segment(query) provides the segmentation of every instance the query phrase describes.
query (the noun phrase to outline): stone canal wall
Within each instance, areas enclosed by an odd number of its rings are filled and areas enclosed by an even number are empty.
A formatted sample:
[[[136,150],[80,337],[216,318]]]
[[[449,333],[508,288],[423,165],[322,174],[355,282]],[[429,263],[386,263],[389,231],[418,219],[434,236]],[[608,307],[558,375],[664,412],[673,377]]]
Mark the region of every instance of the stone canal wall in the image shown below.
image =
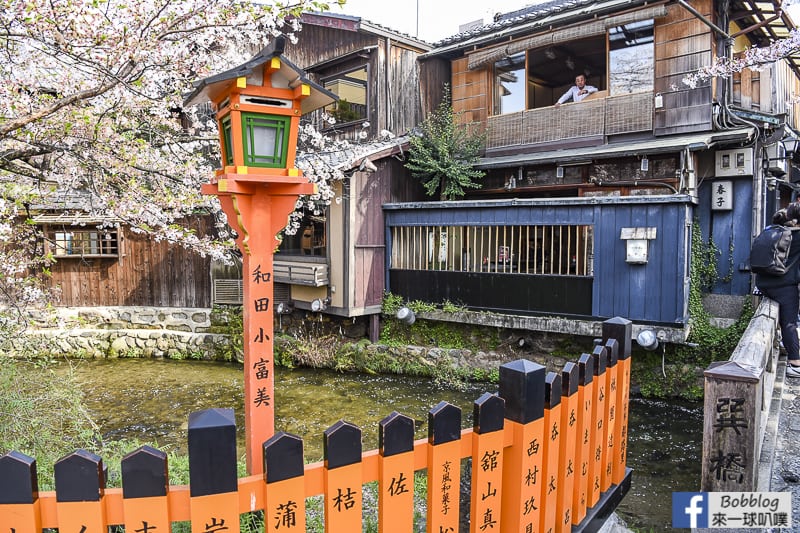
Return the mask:
[[[18,354],[26,352],[44,350],[54,355],[93,357],[150,357],[219,359],[221,354],[229,352],[230,336],[221,332],[225,326],[213,322],[211,309],[201,308],[102,307],[58,308],[55,320],[45,320],[43,315],[34,317],[35,327],[14,342],[14,351]]]
[[[45,353],[55,356],[101,358],[128,357],[149,357],[230,361],[236,359],[241,361],[241,349],[229,333],[241,331],[240,318],[224,309],[143,307],[58,308],[56,320],[45,320],[44,316],[34,316],[34,327],[12,342],[14,355]],[[343,358],[353,360],[353,365],[369,368],[371,362],[380,361],[380,370],[396,368],[402,372],[412,368],[424,374],[430,369],[451,367],[492,371],[504,363],[519,358],[519,354],[502,353],[489,350],[447,349],[438,347],[372,344],[365,340],[366,320],[340,319],[297,312],[275,318],[275,338],[276,359],[280,357],[279,353],[288,354],[290,364],[344,369],[341,353],[309,353],[300,346],[305,338],[335,336],[343,343],[352,343],[353,349]],[[547,361],[550,365],[560,363],[551,356]]]

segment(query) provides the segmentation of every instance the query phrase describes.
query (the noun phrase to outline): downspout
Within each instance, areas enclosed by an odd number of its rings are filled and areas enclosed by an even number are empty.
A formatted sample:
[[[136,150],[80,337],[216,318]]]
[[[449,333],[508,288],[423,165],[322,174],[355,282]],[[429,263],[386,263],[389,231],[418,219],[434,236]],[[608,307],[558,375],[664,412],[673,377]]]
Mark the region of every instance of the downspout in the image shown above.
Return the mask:
[[[392,122],[391,94],[392,86],[390,82],[390,54],[392,41],[390,37],[386,37],[386,47],[384,60],[386,95],[385,93],[386,111],[386,122],[373,131],[379,132],[382,129],[392,131],[397,125]]]

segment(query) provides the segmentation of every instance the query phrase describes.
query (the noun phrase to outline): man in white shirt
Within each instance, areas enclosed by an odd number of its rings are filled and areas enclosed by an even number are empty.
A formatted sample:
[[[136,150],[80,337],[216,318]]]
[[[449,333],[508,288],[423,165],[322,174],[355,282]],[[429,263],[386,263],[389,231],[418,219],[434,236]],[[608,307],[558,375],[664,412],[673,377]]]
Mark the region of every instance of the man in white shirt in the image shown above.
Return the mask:
[[[590,94],[599,91],[596,87],[590,85],[586,85],[586,80],[584,74],[579,74],[575,79],[575,85],[573,86],[565,93],[560,97],[555,105],[557,107],[571,99],[575,102],[580,102]]]

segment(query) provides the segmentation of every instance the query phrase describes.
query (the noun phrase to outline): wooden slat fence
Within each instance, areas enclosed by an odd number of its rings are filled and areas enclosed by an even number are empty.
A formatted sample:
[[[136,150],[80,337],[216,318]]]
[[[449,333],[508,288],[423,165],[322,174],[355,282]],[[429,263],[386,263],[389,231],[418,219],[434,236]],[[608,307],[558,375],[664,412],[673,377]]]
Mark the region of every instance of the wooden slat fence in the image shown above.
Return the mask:
[[[631,470],[626,467],[631,321],[616,317],[603,323],[603,333],[593,352],[565,365],[560,373],[523,359],[501,365],[499,394],[484,393],[474,404],[474,428],[461,430],[461,409],[442,401],[428,412],[428,438],[414,441],[414,420],[395,411],[379,423],[379,449],[362,453],[361,429],[342,420],[324,432],[324,462],[304,465],[302,438],[281,432],[264,443],[264,475],[237,478],[236,431],[232,409],[211,409],[191,414],[189,424],[190,485],[170,486],[165,453],[145,445],[122,459],[122,487],[106,489],[102,458],[82,449],[63,458],[54,465],[55,491],[38,492],[35,460],[13,450],[0,458],[0,531],[19,533],[40,533],[43,528],[58,528],[60,532],[107,533],[109,526],[124,525],[127,532],[168,533],[173,522],[190,521],[193,533],[227,533],[239,527],[240,514],[263,511],[266,530],[282,533],[306,531],[305,498],[323,494],[326,533],[362,531],[362,484],[377,481],[379,532],[413,532],[415,470],[427,471],[427,532],[456,533],[465,514],[460,508],[462,459],[471,459],[469,532],[595,531],[629,489]]]

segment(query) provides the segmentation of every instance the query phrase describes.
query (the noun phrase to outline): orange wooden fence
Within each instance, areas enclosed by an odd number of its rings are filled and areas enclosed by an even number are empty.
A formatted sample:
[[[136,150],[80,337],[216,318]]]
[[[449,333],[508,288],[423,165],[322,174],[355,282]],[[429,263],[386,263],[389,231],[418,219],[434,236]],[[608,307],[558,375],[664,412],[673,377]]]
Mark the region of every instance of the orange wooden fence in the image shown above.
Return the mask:
[[[461,409],[442,401],[428,412],[428,439],[414,440],[414,420],[395,411],[379,423],[379,449],[362,453],[361,429],[341,420],[324,432],[324,462],[304,465],[302,439],[281,431],[263,444],[264,474],[237,479],[235,418],[231,409],[212,409],[191,414],[189,420],[189,486],[169,485],[167,455],[146,445],[122,459],[122,488],[106,489],[102,458],[82,449],[59,460],[55,466],[55,492],[38,492],[35,460],[14,450],[0,457],[0,533],[40,533],[43,528],[58,528],[60,533],[106,533],[110,525],[124,525],[127,533],[169,533],[173,522],[190,521],[192,533],[227,533],[238,528],[241,513],[263,511],[265,531],[305,532],[305,498],[323,494],[326,533],[362,532],[362,484],[378,481],[378,520],[380,532],[413,532],[415,470],[427,471],[427,532],[456,533],[468,522],[470,533],[592,531],[599,528],[630,487],[631,470],[626,466],[631,323],[619,317],[603,322],[603,333],[591,354],[584,354],[557,373],[531,361],[519,360],[500,366],[499,394],[484,393],[474,404],[474,428],[461,430]],[[462,459],[471,460],[469,509],[461,509]]]

